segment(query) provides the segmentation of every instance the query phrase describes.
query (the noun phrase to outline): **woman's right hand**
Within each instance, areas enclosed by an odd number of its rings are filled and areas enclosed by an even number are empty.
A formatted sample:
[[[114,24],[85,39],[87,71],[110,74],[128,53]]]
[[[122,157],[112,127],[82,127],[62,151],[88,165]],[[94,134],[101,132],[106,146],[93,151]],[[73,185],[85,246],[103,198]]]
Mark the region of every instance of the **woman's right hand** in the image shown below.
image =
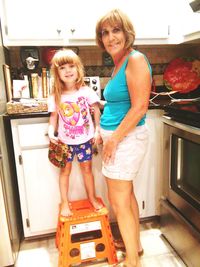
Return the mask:
[[[114,163],[116,149],[118,144],[117,140],[113,137],[110,137],[103,145],[103,154],[102,152],[103,161],[105,164],[112,163]]]

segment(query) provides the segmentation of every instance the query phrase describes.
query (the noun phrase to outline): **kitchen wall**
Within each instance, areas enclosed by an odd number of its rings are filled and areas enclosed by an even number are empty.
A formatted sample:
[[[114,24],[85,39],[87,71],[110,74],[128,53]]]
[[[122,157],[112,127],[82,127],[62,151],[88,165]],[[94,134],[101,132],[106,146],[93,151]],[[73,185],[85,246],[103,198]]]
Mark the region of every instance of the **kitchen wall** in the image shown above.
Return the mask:
[[[169,62],[173,59],[177,57],[183,57],[181,56],[200,58],[200,48],[199,44],[192,43],[194,44],[167,45],[141,46],[136,46],[135,49],[137,49],[144,53],[148,58],[151,64],[153,71],[153,75],[157,86],[163,85],[163,75],[165,68]],[[101,87],[104,88],[105,84],[110,76],[113,68],[112,66],[106,66],[103,61],[103,56],[102,58],[103,51],[95,46],[80,46],[79,49],[79,55],[81,58],[85,67],[87,77],[88,76],[101,76]],[[19,69],[23,67],[20,58],[20,47],[10,47],[8,51],[10,64],[9,64],[13,69],[17,68]],[[39,67],[44,67],[45,65],[42,59],[42,54],[45,47],[38,47],[40,54],[40,60]]]
[[[0,68],[1,66],[0,75],[0,114],[3,110],[3,105],[5,104],[6,100],[6,95],[5,91],[4,78],[2,65],[5,63],[4,55],[4,51],[2,43],[2,38],[0,34]]]

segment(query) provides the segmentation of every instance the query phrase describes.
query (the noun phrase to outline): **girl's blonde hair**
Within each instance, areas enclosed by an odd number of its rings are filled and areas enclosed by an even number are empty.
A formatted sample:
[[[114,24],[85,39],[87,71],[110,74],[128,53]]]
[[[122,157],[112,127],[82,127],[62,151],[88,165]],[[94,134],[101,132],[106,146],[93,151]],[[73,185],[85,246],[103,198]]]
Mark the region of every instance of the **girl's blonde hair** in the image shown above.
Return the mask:
[[[80,87],[85,85],[84,80],[84,68],[80,58],[73,50],[69,49],[61,49],[56,52],[53,57],[51,61],[51,72],[53,80],[52,88],[52,92],[55,96],[55,99],[56,105],[60,104],[61,95],[64,88],[64,82],[60,80],[58,72],[58,68],[63,65],[66,64],[73,64],[76,66],[78,75],[77,80],[75,85],[78,90]]]
[[[106,22],[107,23],[112,26],[116,26],[116,25],[121,28],[125,35],[126,40],[125,45],[125,49],[128,49],[132,47],[135,39],[135,31],[132,23],[128,16],[119,9],[113,9],[102,17],[103,18],[100,18],[96,25],[96,42],[98,46],[105,50],[104,43],[103,45],[102,38],[102,32],[103,26]]]

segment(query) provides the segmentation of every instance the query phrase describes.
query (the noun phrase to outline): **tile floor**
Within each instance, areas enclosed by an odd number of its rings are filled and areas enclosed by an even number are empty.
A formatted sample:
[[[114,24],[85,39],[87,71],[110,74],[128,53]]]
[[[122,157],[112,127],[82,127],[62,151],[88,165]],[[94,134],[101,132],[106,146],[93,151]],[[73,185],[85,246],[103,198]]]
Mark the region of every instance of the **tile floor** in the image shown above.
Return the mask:
[[[178,256],[166,240],[162,236],[157,222],[153,221],[154,222],[146,222],[141,224],[141,241],[144,249],[144,253],[141,260],[142,267],[187,267]],[[48,237],[48,238],[37,240],[26,240],[22,242],[16,265],[16,267],[58,267],[58,252],[55,246],[55,237]],[[101,262],[89,266],[91,267],[108,267],[109,265],[105,262]],[[120,235],[116,226],[112,228],[113,233],[117,239]],[[117,251],[117,255],[119,259],[123,257],[123,254],[121,250]]]

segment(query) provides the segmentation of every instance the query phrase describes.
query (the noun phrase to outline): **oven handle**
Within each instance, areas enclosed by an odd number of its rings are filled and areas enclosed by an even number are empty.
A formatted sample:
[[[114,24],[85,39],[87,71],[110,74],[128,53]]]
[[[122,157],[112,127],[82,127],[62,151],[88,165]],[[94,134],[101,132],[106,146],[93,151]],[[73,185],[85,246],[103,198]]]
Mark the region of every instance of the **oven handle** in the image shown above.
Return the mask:
[[[172,165],[171,167],[172,161],[171,163],[172,159],[172,134],[170,134],[169,150],[169,160],[168,158],[169,162],[169,170],[168,174],[169,172],[168,182],[169,184],[168,185],[171,190],[171,181],[170,183],[171,179],[171,169]]]
[[[182,138],[178,138],[178,144],[177,159],[177,180],[180,180],[181,179],[182,169],[182,156],[183,142]]]

